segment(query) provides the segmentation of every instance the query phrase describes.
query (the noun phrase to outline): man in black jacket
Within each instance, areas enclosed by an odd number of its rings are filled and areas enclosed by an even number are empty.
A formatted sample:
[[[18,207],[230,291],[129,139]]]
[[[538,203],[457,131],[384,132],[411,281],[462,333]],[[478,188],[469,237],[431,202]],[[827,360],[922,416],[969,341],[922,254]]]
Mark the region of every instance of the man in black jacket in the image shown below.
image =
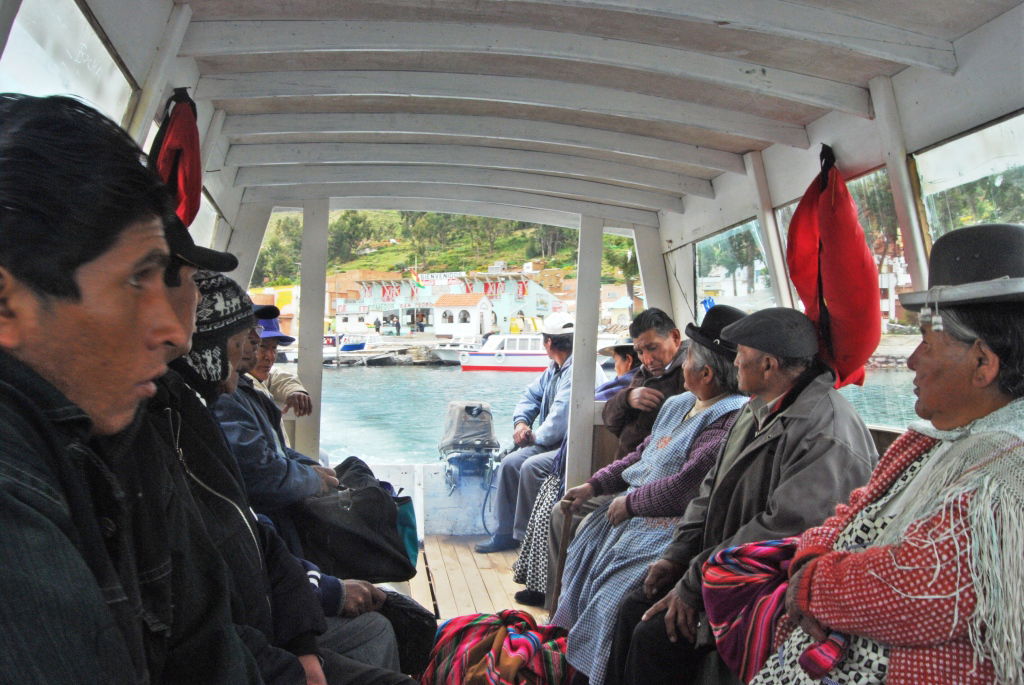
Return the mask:
[[[207,537],[194,505],[167,462],[134,446],[150,430],[139,418],[139,405],[156,391],[155,380],[165,372],[165,346],[183,344],[187,335],[171,310],[163,278],[169,255],[163,229],[170,215],[170,199],[161,181],[141,164],[141,151],[115,123],[73,99],[0,96],[0,546],[6,553],[0,568],[0,633],[4,646],[0,667],[0,682],[101,683],[260,683],[255,663],[231,625],[225,567]]]
[[[200,508],[208,530],[230,569],[232,609],[236,628],[256,659],[264,681],[269,685],[306,682],[313,683],[387,685],[410,682],[407,677],[391,669],[365,664],[318,645],[318,636],[328,629],[320,601],[311,588],[306,571],[273,529],[257,520],[252,511],[238,466],[214,417],[203,403],[214,398],[217,383],[182,357],[192,344],[166,348],[173,369],[158,381],[158,393],[148,406],[149,422],[159,430],[166,446],[172,447]],[[195,262],[225,270],[233,268],[234,257],[221,252],[222,261],[211,258],[212,251],[196,247],[184,229],[168,230],[174,255],[168,277],[172,304],[187,333],[195,329],[198,295]],[[362,621],[358,642],[384,642],[388,665],[397,668],[397,652],[393,630],[382,616],[376,621]],[[254,320],[250,305],[236,286],[240,306],[231,309],[228,297],[218,299],[228,316],[222,320],[225,343],[232,325],[247,336]],[[242,349],[225,350],[215,374],[235,375]],[[349,596],[339,595],[338,604],[371,600],[360,597],[360,588],[349,588]],[[341,641],[336,637],[341,627],[333,626],[334,647]]]

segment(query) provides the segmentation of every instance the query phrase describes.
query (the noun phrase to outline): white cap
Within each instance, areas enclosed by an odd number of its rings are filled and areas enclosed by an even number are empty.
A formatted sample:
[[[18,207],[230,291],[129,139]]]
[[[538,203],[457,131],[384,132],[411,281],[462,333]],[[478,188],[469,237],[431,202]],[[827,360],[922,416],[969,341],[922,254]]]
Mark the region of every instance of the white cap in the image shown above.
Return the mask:
[[[572,316],[566,313],[557,312],[551,314],[545,318],[541,329],[541,333],[549,335],[560,335],[573,334],[574,330],[574,320]]]

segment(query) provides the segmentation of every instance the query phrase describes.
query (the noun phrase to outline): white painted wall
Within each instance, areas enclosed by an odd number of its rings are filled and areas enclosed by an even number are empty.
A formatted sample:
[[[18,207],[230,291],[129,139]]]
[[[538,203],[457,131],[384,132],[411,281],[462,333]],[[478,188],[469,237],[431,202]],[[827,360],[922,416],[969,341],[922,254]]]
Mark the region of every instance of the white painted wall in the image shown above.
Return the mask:
[[[484,299],[475,307],[434,307],[432,318],[434,325],[434,331],[436,335],[450,335],[454,337],[473,336],[478,336],[491,328],[491,308],[489,300]],[[459,313],[464,310],[469,311],[469,323],[459,323]],[[442,316],[445,311],[451,311],[454,323],[445,323]]]

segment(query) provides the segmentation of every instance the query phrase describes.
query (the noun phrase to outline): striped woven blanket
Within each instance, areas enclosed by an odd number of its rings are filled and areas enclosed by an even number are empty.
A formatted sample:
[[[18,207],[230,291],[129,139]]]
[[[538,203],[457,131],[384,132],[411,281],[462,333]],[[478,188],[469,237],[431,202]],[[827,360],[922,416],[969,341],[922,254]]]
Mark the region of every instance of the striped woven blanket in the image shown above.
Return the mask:
[[[764,665],[773,648],[775,628],[785,612],[785,597],[788,584],[788,569],[800,538],[792,537],[729,547],[715,554],[703,566],[703,598],[708,619],[715,637],[717,649],[722,659],[741,680],[748,683]],[[800,665],[813,679],[820,679],[842,660],[847,643],[846,636],[833,631],[826,640],[812,645],[800,656]]]
[[[459,684],[476,685],[509,685],[525,683],[544,685],[554,685],[571,682],[573,670],[565,659],[566,631],[556,626],[538,626],[530,614],[517,610],[504,610],[496,614],[472,614],[448,620],[439,627],[428,665],[420,680],[423,685]]]

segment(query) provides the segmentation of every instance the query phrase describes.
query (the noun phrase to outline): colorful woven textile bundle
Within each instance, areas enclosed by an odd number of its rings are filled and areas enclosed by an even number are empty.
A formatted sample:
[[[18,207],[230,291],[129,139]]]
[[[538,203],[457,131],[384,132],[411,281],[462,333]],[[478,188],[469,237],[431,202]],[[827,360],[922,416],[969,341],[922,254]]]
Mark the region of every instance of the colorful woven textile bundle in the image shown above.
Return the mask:
[[[429,664],[421,677],[423,685],[461,684],[474,685],[509,685],[525,683],[542,685],[568,683],[574,673],[565,658],[566,630],[553,626],[538,626],[530,614],[517,610],[504,610],[496,614],[472,614],[448,620],[439,627]]]
[[[747,683],[758,673],[772,650],[775,628],[785,611],[785,597],[788,584],[788,569],[800,538],[792,537],[730,547],[715,554],[705,563],[703,593],[706,613],[716,639],[717,649],[723,660],[738,677]],[[847,642],[842,634],[834,632],[824,641],[811,646],[800,656],[800,664],[813,679],[820,679],[842,659]]]

